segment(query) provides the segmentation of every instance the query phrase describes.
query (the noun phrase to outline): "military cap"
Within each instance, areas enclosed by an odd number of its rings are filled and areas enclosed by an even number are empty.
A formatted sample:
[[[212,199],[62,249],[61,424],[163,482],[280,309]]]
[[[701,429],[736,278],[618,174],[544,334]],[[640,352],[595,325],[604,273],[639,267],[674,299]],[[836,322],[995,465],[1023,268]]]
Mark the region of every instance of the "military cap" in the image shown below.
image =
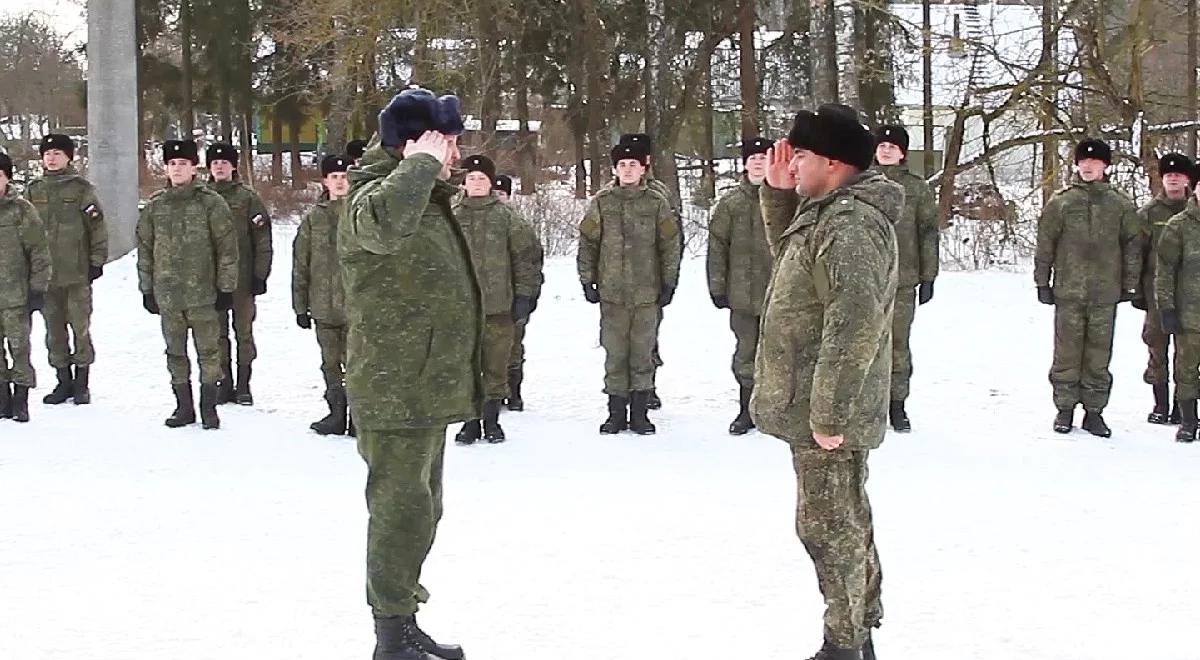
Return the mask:
[[[348,157],[336,155],[327,155],[320,161],[320,172],[322,177],[325,177],[332,173],[339,172],[346,172],[353,163]]]
[[[642,133],[633,133],[631,134],[623,134],[619,140],[619,145],[628,145],[641,146],[648,155],[653,152],[653,140],[648,134]]]
[[[502,174],[494,177],[493,189],[497,191],[501,191],[511,196],[513,188],[513,180],[511,176]]]
[[[896,124],[889,124],[885,125],[881,125],[876,131],[875,135],[877,144],[884,143],[889,143],[898,147],[906,157],[907,155],[910,143],[910,136],[907,130],[904,126]]]
[[[845,163],[861,170],[869,169],[873,161],[876,142],[870,130],[860,122],[857,112],[848,106],[837,104],[826,104],[819,107],[816,112],[804,111],[797,113],[787,139],[794,148],[807,150],[830,159]]]
[[[474,172],[479,172],[485,174],[490,180],[495,181],[496,173],[496,167],[493,161],[489,158],[483,155],[475,155],[467,157],[463,160],[461,166],[467,173]]]
[[[368,144],[367,140],[357,139],[349,142],[346,146],[346,156],[353,160],[357,160],[362,158]]]
[[[1169,153],[1162,156],[1159,160],[1158,166],[1160,176],[1172,173],[1184,174],[1191,178],[1195,177],[1195,166],[1189,157],[1185,155],[1177,153]]]
[[[73,159],[75,152],[75,143],[69,136],[62,134],[56,134],[52,133],[45,136],[41,141],[39,145],[39,154],[43,155],[50,150],[59,150],[64,152],[69,158]]]
[[[198,146],[194,140],[167,140],[162,147],[164,164],[174,159],[185,159],[190,161],[194,164],[199,164],[199,159]]]
[[[773,147],[773,143],[762,137],[756,137],[751,139],[743,141],[740,146],[741,152],[741,157],[744,164],[750,157],[757,154],[764,154]]]
[[[231,145],[226,143],[215,143],[208,146],[206,150],[205,159],[206,164],[210,167],[214,160],[221,160],[231,163],[236,169],[238,162],[238,158],[239,154],[237,149]]]
[[[613,147],[610,154],[614,168],[621,160],[635,160],[646,166],[649,161],[649,151],[640,144],[632,143],[630,144],[619,144]]]
[[[460,135],[465,129],[458,97],[453,95],[435,96],[430,90],[419,88],[409,88],[397,94],[380,113],[379,118],[380,139],[384,146],[396,148],[404,146],[408,140],[415,140],[428,131],[435,131],[449,135]]]
[[[1074,163],[1078,164],[1081,161],[1087,159],[1094,159],[1101,160],[1110,166],[1112,162],[1112,149],[1108,144],[1100,140],[1092,138],[1087,138],[1078,143],[1075,149],[1074,156]]]

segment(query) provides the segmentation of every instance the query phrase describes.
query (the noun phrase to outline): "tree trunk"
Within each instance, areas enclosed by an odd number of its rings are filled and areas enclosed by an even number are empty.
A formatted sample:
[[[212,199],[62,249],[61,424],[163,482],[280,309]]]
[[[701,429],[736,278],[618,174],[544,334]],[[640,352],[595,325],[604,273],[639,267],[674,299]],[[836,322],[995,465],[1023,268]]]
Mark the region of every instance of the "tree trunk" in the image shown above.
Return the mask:
[[[1188,39],[1188,49],[1186,69],[1188,76],[1187,89],[1188,121],[1197,121],[1200,116],[1200,92],[1197,88],[1197,66],[1200,65],[1198,49],[1198,0],[1186,0],[1187,4]],[[1195,159],[1197,155],[1197,142],[1198,138],[1197,127],[1189,129],[1187,152],[1190,157]]]
[[[222,140],[229,144],[233,144],[233,127],[232,94],[228,81],[222,81],[221,87],[219,91],[220,101],[221,127],[221,132]]]
[[[538,182],[537,153],[537,136],[530,129],[529,79],[528,58],[525,50],[527,42],[523,39],[514,50],[513,60],[513,83],[516,93],[516,110],[519,123],[518,129],[517,168],[520,178],[520,194],[525,195],[535,194]]]
[[[856,64],[858,81],[860,108],[873,126],[898,120],[895,106],[894,75],[894,62],[891,53],[892,18],[885,0],[868,0],[856,6],[855,19],[860,23],[855,27],[856,41],[861,41],[856,49]]]
[[[609,166],[608,145],[606,82],[606,59],[602,59],[601,55],[607,52],[607,48],[601,50],[600,45],[604,39],[603,25],[599,18],[596,6],[591,3],[585,3],[583,14],[585,18],[584,31],[589,37],[589,42],[581,45],[585,52],[584,62],[586,71],[588,154],[590,162],[590,173],[591,193],[596,193],[609,181],[611,170]]]
[[[272,118],[271,140],[273,149],[272,154],[272,158],[271,181],[273,186],[278,186],[282,185],[283,173],[282,150],[283,152],[283,126],[280,120],[280,105],[276,104],[274,108],[274,115]]]
[[[195,127],[192,60],[191,52],[192,36],[191,0],[180,0],[180,16],[179,20],[181,53],[182,138],[187,139],[193,139]]]
[[[1042,44],[1045,67],[1043,74],[1041,113],[1041,129],[1047,132],[1054,128],[1057,96],[1058,51],[1056,30],[1053,29],[1058,17],[1057,0],[1042,0]],[[1058,140],[1048,136],[1042,145],[1042,199],[1043,205],[1048,201],[1058,187]]]
[[[958,109],[945,151],[943,163],[943,173],[937,196],[939,217],[942,227],[947,225],[953,209],[957,168],[963,142],[965,126],[966,114],[962,109]]]
[[[499,81],[500,41],[498,33],[498,3],[488,0],[476,0],[478,35],[478,45],[477,54],[478,60],[479,100],[478,104],[481,122],[480,133],[480,149],[489,149],[494,142],[497,122],[499,118],[500,98]]]
[[[291,186],[293,190],[301,190],[305,188],[305,178],[302,165],[301,156],[301,141],[300,137],[301,127],[301,122],[297,120],[289,123],[289,144],[290,158]]]
[[[922,0],[922,44],[923,88],[923,140],[924,144],[923,161],[923,175],[928,178],[934,171],[936,167],[934,156],[934,137],[932,53],[931,0]]]
[[[812,0],[811,25],[811,32],[815,37],[812,42],[813,96],[816,104],[837,102],[839,98],[838,76],[837,19],[835,0]]]
[[[716,197],[716,174],[714,149],[715,136],[711,66],[706,68],[702,93],[701,113],[704,127],[704,140],[701,146],[700,156],[703,164],[702,177],[702,189],[707,208],[711,208],[712,204]],[[746,115],[743,107],[743,140],[751,139],[758,136],[756,112],[754,114],[754,124],[750,133],[746,133],[745,119]]]
[[[239,170],[240,178],[252,186],[255,180],[254,151],[253,141],[255,128],[253,97],[251,89],[244,89],[239,95],[240,106],[239,111],[242,124],[240,134],[240,154],[241,166]]]
[[[744,142],[761,134],[759,88],[755,42],[755,23],[756,19],[755,0],[743,0],[739,16],[739,63],[741,102],[741,137]],[[711,110],[711,81],[709,77],[706,96]],[[712,119],[709,115],[707,122],[711,128]]]

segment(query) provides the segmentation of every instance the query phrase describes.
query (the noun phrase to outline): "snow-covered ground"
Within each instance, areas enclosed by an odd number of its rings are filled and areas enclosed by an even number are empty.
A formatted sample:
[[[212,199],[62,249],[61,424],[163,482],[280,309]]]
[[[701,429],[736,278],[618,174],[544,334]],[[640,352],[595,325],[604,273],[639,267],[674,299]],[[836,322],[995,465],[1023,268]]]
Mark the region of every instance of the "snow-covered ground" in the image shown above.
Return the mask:
[[[172,407],[157,320],[141,311],[131,256],[113,265],[97,286],[93,406],[50,408],[39,403],[52,379],[40,346],[35,357],[42,383],[28,426],[0,421],[0,658],[7,660],[343,660],[368,659],[373,637],[362,584],[365,527],[364,468],[351,440],[316,437],[306,427],[323,413],[315,338],[293,326],[290,304],[290,228],[280,228],[275,276],[260,309],[254,409],[224,407],[222,431],[168,430],[160,423]],[[764,435],[732,438],[724,432],[736,409],[726,314],[709,306],[702,259],[687,261],[681,291],[666,314],[657,437],[600,437],[595,431],[604,414],[596,308],[581,300],[571,258],[550,261],[545,296],[530,328],[526,413],[505,415],[506,445],[447,448],[446,516],[424,578],[433,595],[422,621],[439,638],[461,642],[475,660],[806,658],[820,644],[822,607],[810,563],[793,531],[794,482],[786,446]],[[1121,307],[1110,440],[1052,434],[1048,372],[1052,310],[1038,305],[1027,273],[945,274],[915,327],[914,434],[890,438],[872,458],[872,496],[884,569],[886,617],[876,645],[885,660],[1195,660],[1200,654],[1185,644],[1199,612],[1200,447],[1174,444],[1171,429],[1147,426],[1138,312]]]

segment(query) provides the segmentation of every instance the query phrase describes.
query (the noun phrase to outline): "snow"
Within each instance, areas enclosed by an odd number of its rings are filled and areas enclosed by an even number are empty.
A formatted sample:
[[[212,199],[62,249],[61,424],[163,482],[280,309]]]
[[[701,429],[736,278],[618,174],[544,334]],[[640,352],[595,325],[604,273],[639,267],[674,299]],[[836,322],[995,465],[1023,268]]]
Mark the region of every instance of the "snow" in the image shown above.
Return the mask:
[[[306,427],[323,413],[316,340],[293,325],[289,296],[290,227],[280,226],[275,276],[260,308],[254,408],[222,407],[222,431],[168,430],[160,422],[172,408],[157,321],[140,310],[132,256],[111,265],[96,291],[94,404],[86,408],[42,406],[51,379],[35,322],[36,362],[42,382],[30,424],[0,423],[0,658],[19,660],[366,659],[373,635],[362,587],[365,527],[364,468],[350,439],[316,437]],[[604,414],[596,308],[582,302],[570,257],[549,261],[545,296],[528,332],[527,412],[502,417],[511,441],[500,446],[447,447],[446,515],[424,577],[433,594],[421,620],[437,637],[462,643],[476,660],[805,658],[820,644],[822,608],[811,565],[793,531],[794,482],[786,446],[767,436],[730,437],[724,432],[736,409],[727,318],[708,304],[702,259],[688,259],[679,295],[666,314],[657,437],[600,437],[595,431]],[[1051,310],[1036,303],[1028,273],[981,272],[943,274],[934,301],[916,316],[913,434],[890,438],[872,458],[871,492],[884,571],[885,624],[876,637],[881,657],[990,660],[1124,659],[1195,660],[1183,633],[1194,623],[1200,571],[1190,557],[1200,542],[1196,500],[1200,447],[1174,444],[1173,429],[1148,426],[1139,314],[1124,305],[1119,314],[1110,440],[1050,433]]]

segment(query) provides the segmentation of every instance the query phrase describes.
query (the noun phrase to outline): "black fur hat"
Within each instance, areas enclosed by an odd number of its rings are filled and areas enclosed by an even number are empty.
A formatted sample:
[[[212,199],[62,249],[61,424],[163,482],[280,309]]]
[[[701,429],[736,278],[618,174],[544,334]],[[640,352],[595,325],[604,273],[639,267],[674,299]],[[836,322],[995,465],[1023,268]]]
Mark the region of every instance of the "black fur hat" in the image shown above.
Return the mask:
[[[1074,163],[1078,164],[1081,161],[1087,159],[1098,159],[1110,166],[1112,162],[1112,149],[1108,144],[1100,140],[1091,138],[1087,138],[1078,143],[1075,149],[1074,156]]]
[[[631,145],[641,147],[647,155],[653,153],[653,140],[648,134],[642,133],[634,133],[630,134],[623,134],[620,138],[618,144],[624,146]]]
[[[352,166],[353,162],[346,156],[332,155],[327,155],[320,161],[320,173],[323,178],[334,172],[345,172]]]
[[[67,155],[69,159],[73,159],[76,147],[74,142],[69,136],[62,134],[47,134],[41,141],[39,147],[39,154],[44,155],[46,151],[54,149],[62,151]]]
[[[210,167],[214,160],[223,160],[232,164],[235,169],[238,167],[238,158],[239,154],[237,149],[231,145],[226,143],[213,143],[206,148],[205,159],[206,165]]]
[[[168,140],[162,144],[164,164],[174,159],[185,159],[189,160],[194,164],[199,164],[198,144],[193,140]]]
[[[382,144],[387,147],[402,148],[408,140],[416,139],[428,131],[436,131],[449,135],[460,135],[465,129],[458,97],[451,95],[436,97],[431,91],[420,88],[411,88],[398,93],[379,114],[379,131]]]
[[[360,139],[355,139],[346,144],[346,156],[353,160],[358,160],[362,158],[368,145],[368,141]]]
[[[860,122],[857,112],[848,106],[837,104],[821,105],[816,112],[802,111],[796,115],[793,126],[788,136],[788,141],[794,148],[805,149],[822,156],[848,164],[860,170],[867,170],[874,160],[875,139],[869,129]]]
[[[764,154],[773,147],[773,143],[765,138],[761,137],[756,137],[749,140],[743,141],[740,146],[741,154],[741,158],[744,164],[751,156],[758,154]]]
[[[1185,155],[1177,153],[1169,153],[1162,156],[1159,160],[1158,166],[1160,176],[1172,173],[1177,173],[1186,175],[1194,180],[1195,172],[1195,166],[1191,159]]]
[[[461,167],[466,173],[475,172],[480,172],[486,175],[490,180],[494,182],[496,178],[496,167],[493,161],[489,158],[483,155],[475,155],[465,158],[461,163]]]
[[[496,176],[494,179],[493,189],[497,191],[501,191],[511,196],[513,188],[513,181],[510,176],[501,174]]]
[[[7,178],[12,179],[13,175],[13,162],[10,156],[5,153],[0,153],[0,171],[3,171],[7,176]],[[1,195],[4,191],[0,191]]]
[[[642,144],[632,143],[627,144],[619,144],[613,147],[610,153],[614,168],[621,160],[636,160],[646,167],[649,161],[649,151]]]
[[[881,125],[876,131],[875,135],[877,144],[886,143],[894,144],[901,150],[905,157],[907,156],[910,144],[910,136],[907,130],[904,126],[896,124],[890,124],[888,125]]]

